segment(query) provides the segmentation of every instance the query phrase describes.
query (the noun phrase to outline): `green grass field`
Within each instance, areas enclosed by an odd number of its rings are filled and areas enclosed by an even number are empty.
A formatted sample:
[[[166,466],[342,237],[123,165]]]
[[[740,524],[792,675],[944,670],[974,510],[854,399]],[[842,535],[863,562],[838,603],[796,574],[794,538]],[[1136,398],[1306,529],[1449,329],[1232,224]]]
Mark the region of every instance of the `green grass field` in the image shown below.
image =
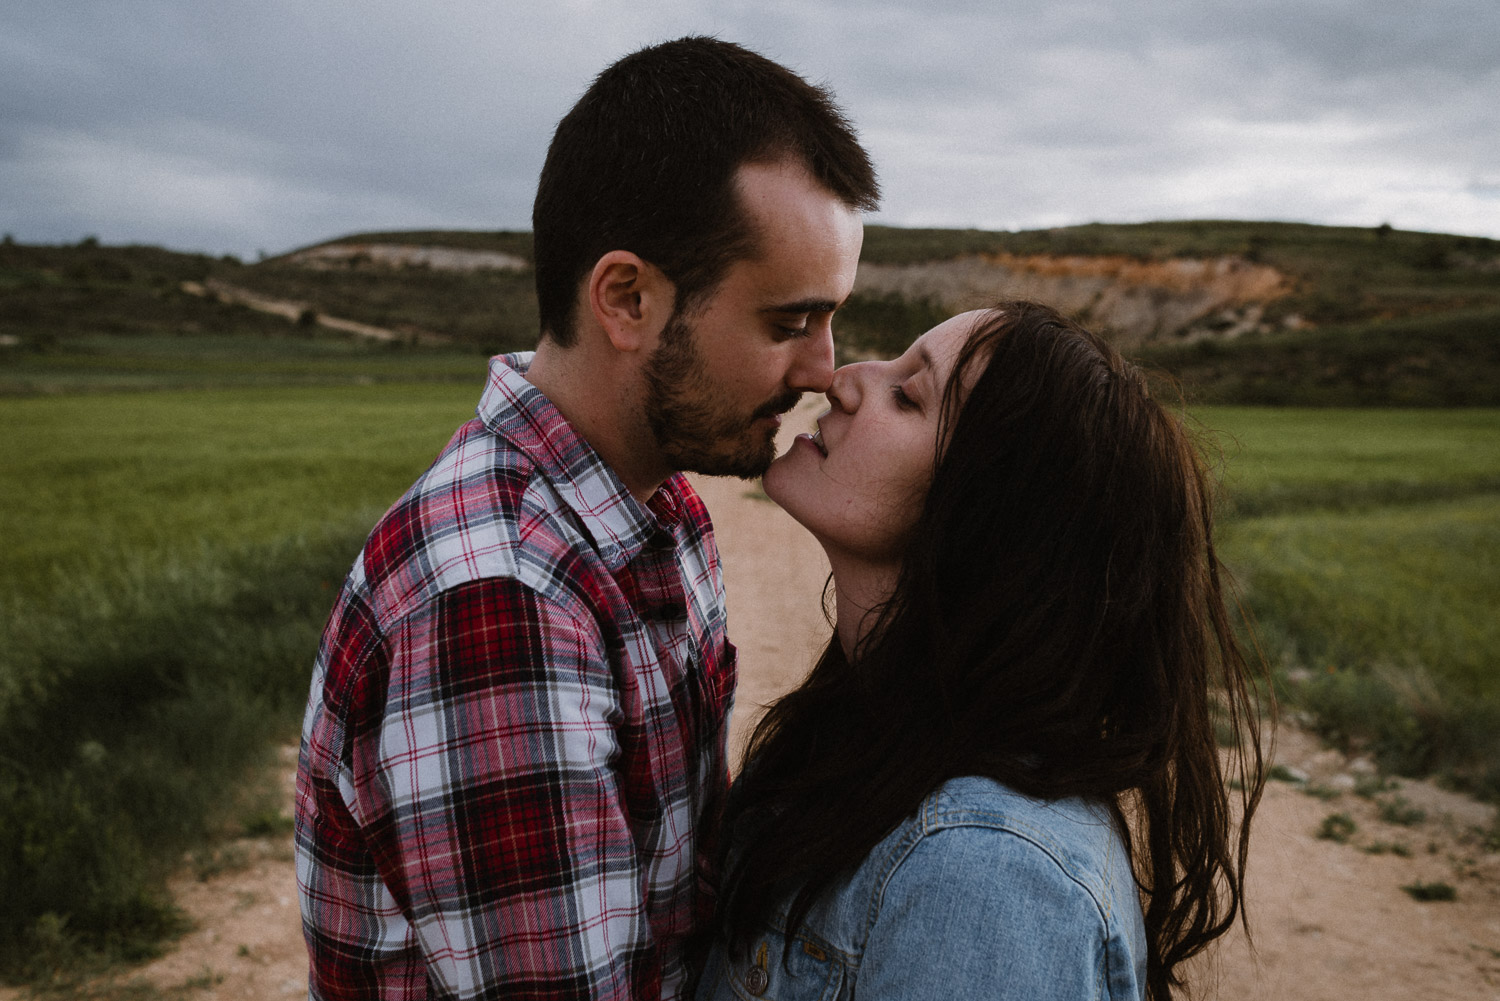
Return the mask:
[[[1309,714],[1318,730],[1337,744],[1371,750],[1386,768],[1408,774],[1434,774],[1489,798],[1500,796],[1500,440],[1500,410],[1328,410],[1201,408],[1196,415],[1222,451],[1227,497],[1218,535],[1221,553],[1238,580],[1284,700]]]
[[[8,438],[0,458],[0,500],[10,541],[0,559],[0,600],[51,591],[59,581],[95,577],[127,562],[149,565],[196,557],[200,548],[222,549],[265,543],[339,519],[348,511],[388,506],[444,445],[454,429],[473,413],[482,379],[482,365],[467,382],[251,389],[64,396],[1,401]]]
[[[1296,647],[1281,653],[1304,668],[1367,671],[1380,667],[1416,668],[1452,687],[1456,698],[1500,701],[1500,455],[1500,410],[1326,410],[1204,408],[1196,414],[1222,449],[1228,500],[1219,538],[1224,556],[1237,569],[1266,634]]]
[[[470,383],[482,376],[487,358],[479,353],[365,345],[343,337],[293,338],[280,331],[280,337],[248,337],[229,334],[192,336],[150,335],[123,337],[95,333],[68,338],[66,346],[39,351],[0,351],[0,397],[172,389],[291,386],[354,385],[382,382],[459,381]]]
[[[1220,542],[1256,606],[1260,619],[1276,625],[1276,637],[1295,646],[1282,652],[1290,661],[1319,672],[1380,669],[1419,670],[1450,687],[1454,696],[1464,700],[1495,700],[1500,694],[1500,616],[1495,615],[1500,594],[1500,501],[1493,493],[1454,501],[1383,507],[1356,512],[1316,511],[1248,519],[1227,525]]]
[[[1203,407],[1193,410],[1195,421],[1206,437],[1211,452],[1218,452],[1232,514],[1239,517],[1319,508],[1337,510],[1500,493],[1500,409],[1331,409],[1232,407]]]

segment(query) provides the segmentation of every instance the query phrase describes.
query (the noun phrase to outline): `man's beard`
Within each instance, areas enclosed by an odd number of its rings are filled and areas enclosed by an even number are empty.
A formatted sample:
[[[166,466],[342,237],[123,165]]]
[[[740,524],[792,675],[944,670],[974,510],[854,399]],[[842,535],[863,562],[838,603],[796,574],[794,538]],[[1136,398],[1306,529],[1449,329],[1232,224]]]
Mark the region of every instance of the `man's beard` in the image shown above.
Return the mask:
[[[751,428],[757,420],[785,412],[794,406],[802,394],[791,390],[747,414],[736,413],[718,401],[717,387],[710,382],[694,345],[692,327],[676,313],[662,330],[661,342],[645,364],[645,419],[663,459],[674,469],[712,475],[733,475],[748,480],[762,475],[775,457],[774,430],[763,433]]]

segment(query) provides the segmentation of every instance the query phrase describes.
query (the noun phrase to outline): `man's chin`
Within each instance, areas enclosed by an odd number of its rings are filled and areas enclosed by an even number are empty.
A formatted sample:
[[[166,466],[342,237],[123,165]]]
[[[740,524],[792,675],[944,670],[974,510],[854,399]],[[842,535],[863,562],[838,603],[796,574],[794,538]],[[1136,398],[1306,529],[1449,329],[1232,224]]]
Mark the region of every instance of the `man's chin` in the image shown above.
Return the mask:
[[[755,480],[762,476],[776,457],[774,435],[757,444],[742,443],[740,447],[732,451],[683,457],[680,468],[686,471],[704,475],[734,477],[744,480]]]
[[[686,471],[711,476],[733,477],[748,481],[759,479],[771,465],[775,455],[769,455],[763,458],[757,458],[752,461],[744,459],[724,459],[699,462],[686,467]]]

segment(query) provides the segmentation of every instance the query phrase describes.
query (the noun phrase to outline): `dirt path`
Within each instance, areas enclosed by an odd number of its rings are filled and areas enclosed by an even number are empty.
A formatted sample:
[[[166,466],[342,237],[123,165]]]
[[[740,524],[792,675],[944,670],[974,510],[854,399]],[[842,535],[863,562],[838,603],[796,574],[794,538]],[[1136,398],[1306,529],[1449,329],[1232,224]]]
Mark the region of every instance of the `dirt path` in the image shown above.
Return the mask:
[[[304,302],[268,297],[213,278],[203,282],[185,281],[179,286],[183,292],[200,297],[216,299],[221,302],[240,305],[297,323],[310,311],[310,305]],[[447,336],[427,331],[398,331],[313,311],[310,315],[317,325],[368,340],[389,342],[409,340],[424,344],[446,343],[450,340]]]
[[[1251,862],[1249,904],[1259,954],[1252,957],[1238,930],[1200,967],[1197,996],[1252,1001],[1379,1001],[1500,999],[1500,852],[1486,849],[1483,832],[1494,824],[1494,810],[1424,783],[1407,782],[1367,799],[1353,788],[1376,783],[1366,763],[1323,750],[1306,734],[1287,729],[1278,736],[1277,760],[1295,770],[1286,781],[1271,782],[1260,813]],[[731,740],[738,749],[757,707],[796,683],[828,636],[818,598],[828,569],[811,538],[749,484],[728,480],[699,480],[699,487],[714,517],[726,564],[731,635],[740,648],[742,676]],[[139,970],[120,974],[117,983],[148,982],[164,996],[242,1001],[305,995],[305,958],[300,933],[289,837],[244,841],[228,847],[244,866],[201,881],[185,872],[171,888],[198,926],[168,955]],[[1420,903],[1401,890],[1417,883],[1446,883],[1456,889],[1456,901]],[[1347,844],[1316,837],[1326,817],[1345,813],[1356,827]],[[1410,824],[1380,820],[1381,803],[1397,806],[1403,797]],[[288,811],[294,751],[283,752]]]

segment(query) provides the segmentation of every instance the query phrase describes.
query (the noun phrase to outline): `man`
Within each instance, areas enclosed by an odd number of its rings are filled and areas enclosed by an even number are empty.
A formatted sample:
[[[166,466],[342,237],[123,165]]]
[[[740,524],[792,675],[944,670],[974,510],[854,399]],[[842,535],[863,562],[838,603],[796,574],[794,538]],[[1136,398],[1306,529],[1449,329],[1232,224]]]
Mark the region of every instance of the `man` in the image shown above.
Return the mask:
[[[297,792],[297,866],[314,998],[676,998],[684,980],[683,941],[713,910],[710,846],[727,779],[725,741],[735,656],[725,637],[722,577],[706,511],[679,471],[756,476],[770,463],[779,416],[805,391],[825,390],[832,374],[831,315],[851,291],[862,235],[859,211],[875,207],[877,187],[867,156],[827,94],[774,63],[730,43],[691,37],[639,51],[604,71],[557,128],[539,183],[533,219],[542,336],[536,354],[494,358],[477,415],[375,528],[345,584],[320,647],[304,729]]]

